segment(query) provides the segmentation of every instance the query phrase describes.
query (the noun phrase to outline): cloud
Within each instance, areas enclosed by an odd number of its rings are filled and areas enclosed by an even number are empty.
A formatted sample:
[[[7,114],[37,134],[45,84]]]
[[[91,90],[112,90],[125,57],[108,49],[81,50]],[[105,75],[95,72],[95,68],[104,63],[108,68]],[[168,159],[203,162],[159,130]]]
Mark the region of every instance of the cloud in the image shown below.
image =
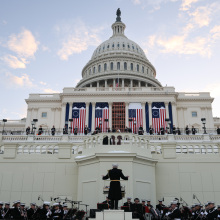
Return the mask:
[[[50,50],[47,46],[43,45],[42,44],[41,49],[45,52],[46,51],[50,52]]]
[[[47,85],[47,83],[46,82],[42,82],[41,80],[40,84],[43,85]]]
[[[89,27],[82,22],[83,21],[79,21],[78,20],[77,25],[73,25],[70,29],[70,27],[66,27],[60,28],[62,27],[56,27],[56,31],[61,32],[63,32],[62,31],[66,33],[64,38],[62,42],[62,46],[60,50],[57,53],[61,60],[68,60],[69,56],[73,54],[80,53],[88,49],[89,46],[97,46],[102,42],[99,36],[99,34],[103,29],[103,27],[97,28],[93,28]]]
[[[17,35],[13,34],[9,36],[8,44],[8,48],[12,51],[16,53],[19,57],[31,58],[34,57],[35,52],[38,50],[38,46],[39,42],[36,41],[32,33],[28,30],[24,29],[22,32]]]
[[[212,36],[213,41],[218,40],[220,37],[220,25],[217,25],[213,27],[210,31],[210,33]]]
[[[200,0],[182,0],[182,4],[181,5],[180,10],[185,11],[189,10],[191,8],[192,4],[193,4],[199,1]]]
[[[49,88],[43,89],[43,92],[46,93],[60,93],[60,91],[51,89]]]
[[[137,5],[141,4],[141,1],[139,0],[132,0],[133,4]]]
[[[27,62],[25,58],[21,58],[20,60],[16,57],[12,55],[5,55],[4,57],[0,58],[2,60],[10,67],[14,69],[21,68],[26,68],[26,65],[25,65]]]
[[[33,88],[34,86],[33,82],[32,81],[26,73],[25,75],[25,73],[20,76],[22,77],[16,76],[10,73],[6,73],[7,83],[9,85],[14,86],[12,87],[28,88]]]

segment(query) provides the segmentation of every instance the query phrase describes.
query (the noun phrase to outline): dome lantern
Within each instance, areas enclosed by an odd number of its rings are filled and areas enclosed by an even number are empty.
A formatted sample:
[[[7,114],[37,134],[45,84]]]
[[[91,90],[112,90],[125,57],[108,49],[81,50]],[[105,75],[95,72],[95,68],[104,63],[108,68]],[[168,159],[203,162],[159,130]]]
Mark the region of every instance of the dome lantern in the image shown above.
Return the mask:
[[[112,24],[113,36],[123,35],[124,37],[124,31],[126,27],[126,25],[122,22],[121,21],[121,12],[119,7],[116,13],[117,17],[116,18],[116,22]]]

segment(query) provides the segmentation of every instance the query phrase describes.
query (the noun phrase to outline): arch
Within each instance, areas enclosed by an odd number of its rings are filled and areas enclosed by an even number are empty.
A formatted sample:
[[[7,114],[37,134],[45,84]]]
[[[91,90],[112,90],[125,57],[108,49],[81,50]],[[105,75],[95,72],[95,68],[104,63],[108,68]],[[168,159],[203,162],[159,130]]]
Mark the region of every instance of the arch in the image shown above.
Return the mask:
[[[105,145],[108,145],[108,136],[104,136],[103,139],[103,143],[101,144]]]
[[[41,154],[46,154],[47,152],[47,147],[45,146],[44,145],[41,149]]]
[[[35,152],[35,146],[31,146],[29,152],[30,154],[34,154]]]
[[[110,141],[110,145],[115,145],[115,137],[116,136],[112,135]]]
[[[117,137],[117,145],[121,145],[122,136],[120,135],[118,136]]]
[[[47,149],[47,154],[53,154],[53,146],[49,146]]]
[[[29,147],[28,146],[24,146],[23,151],[24,155],[25,154],[27,153],[28,155],[29,151]]]

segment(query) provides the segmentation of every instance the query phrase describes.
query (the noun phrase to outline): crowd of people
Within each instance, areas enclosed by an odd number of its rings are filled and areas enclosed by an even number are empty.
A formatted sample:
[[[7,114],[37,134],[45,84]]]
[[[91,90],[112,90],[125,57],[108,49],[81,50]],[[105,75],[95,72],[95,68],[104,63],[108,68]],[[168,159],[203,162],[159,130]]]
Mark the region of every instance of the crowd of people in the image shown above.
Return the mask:
[[[86,213],[82,210],[78,210],[74,208],[69,209],[67,205],[65,202],[62,206],[60,203],[55,203],[51,206],[50,207],[50,202],[44,202],[42,207],[38,207],[35,202],[30,204],[30,208],[25,205],[26,204],[19,202],[21,201],[15,201],[12,207],[10,207],[10,203],[8,202],[2,203],[4,202],[0,202],[0,219],[9,220],[13,219],[16,220],[55,220],[53,219],[60,220],[64,220],[62,219],[71,220],[82,220]]]
[[[152,127],[151,125],[149,128],[149,132],[146,132],[150,135],[163,135],[168,134],[179,135],[183,134],[190,135],[188,134],[196,135],[194,134],[198,133],[198,129],[193,126],[190,129],[188,125],[184,128],[186,129],[180,129],[180,128],[173,125],[172,129],[168,127],[161,126],[159,130],[160,131],[155,131]],[[81,131],[77,126],[73,128],[72,127],[68,128],[68,126],[64,126],[62,133],[65,134],[72,133],[75,135],[83,133],[85,135],[89,134],[90,132],[90,129],[86,124],[83,131]],[[134,130],[133,133],[136,133],[140,135],[144,135],[145,132],[142,125],[140,125],[140,127]],[[113,127],[112,129],[108,128],[107,127],[106,132],[110,133],[110,132],[114,133],[115,132],[120,133],[121,131],[120,129],[116,128]],[[101,128],[98,125],[92,133],[91,131],[92,136],[93,135],[103,132]],[[36,134],[39,135],[43,134],[44,130],[43,130],[42,126],[40,126]],[[132,133],[132,129],[126,126],[124,129],[124,132],[127,133]],[[55,136],[56,130],[55,126],[52,126],[50,134]],[[33,130],[32,132],[29,126],[26,129],[26,135],[32,134],[33,132]],[[219,136],[220,134],[220,130],[219,125],[216,130],[216,132]]]
[[[186,219],[193,220],[220,220],[220,205],[216,207],[214,202],[207,202],[204,206],[198,202],[190,207],[182,205],[181,206],[178,200],[172,201],[168,207],[163,204],[163,200],[158,200],[158,203],[155,208],[151,203],[151,200],[141,200],[141,201],[137,198],[135,198],[133,203],[131,197],[128,197],[127,200],[120,209],[122,209],[126,212],[132,212],[132,217],[137,218],[141,220],[146,220],[150,219],[155,220],[188,220]],[[111,199],[110,201],[107,197],[103,204],[108,204],[107,208],[112,209],[111,203]]]

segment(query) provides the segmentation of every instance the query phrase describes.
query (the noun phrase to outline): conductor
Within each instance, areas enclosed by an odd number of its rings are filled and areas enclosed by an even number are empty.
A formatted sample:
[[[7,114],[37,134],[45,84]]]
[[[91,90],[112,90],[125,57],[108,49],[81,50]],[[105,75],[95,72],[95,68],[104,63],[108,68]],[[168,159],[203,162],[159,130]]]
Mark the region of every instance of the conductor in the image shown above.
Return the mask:
[[[122,178],[124,180],[128,180],[128,176],[124,176],[121,169],[118,169],[118,164],[112,164],[113,169],[109,170],[106,176],[103,176],[103,180],[110,178],[110,187],[108,197],[111,201],[111,205],[112,209],[118,209],[118,200],[121,200],[122,198],[121,186],[120,182],[120,178]]]

